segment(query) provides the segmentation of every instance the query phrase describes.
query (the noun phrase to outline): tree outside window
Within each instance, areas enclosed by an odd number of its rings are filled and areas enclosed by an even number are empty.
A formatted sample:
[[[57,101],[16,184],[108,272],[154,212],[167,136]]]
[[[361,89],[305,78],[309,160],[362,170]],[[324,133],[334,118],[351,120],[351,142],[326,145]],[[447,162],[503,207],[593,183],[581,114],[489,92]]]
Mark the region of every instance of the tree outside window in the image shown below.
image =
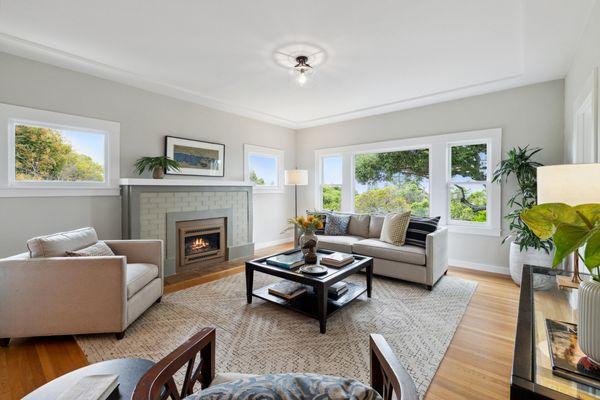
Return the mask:
[[[24,181],[105,182],[104,154],[105,135],[98,133],[62,130],[23,124],[15,124],[15,181]]]

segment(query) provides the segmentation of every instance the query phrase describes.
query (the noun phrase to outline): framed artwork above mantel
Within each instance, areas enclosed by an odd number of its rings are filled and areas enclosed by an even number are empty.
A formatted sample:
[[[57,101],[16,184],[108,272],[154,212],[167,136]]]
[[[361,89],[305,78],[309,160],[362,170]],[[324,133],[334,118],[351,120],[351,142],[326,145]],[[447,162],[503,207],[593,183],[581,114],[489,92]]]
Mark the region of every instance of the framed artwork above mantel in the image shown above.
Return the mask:
[[[165,136],[165,155],[181,164],[181,171],[168,171],[167,174],[172,175],[184,175],[203,176],[224,177],[224,168],[225,148],[224,144],[202,141],[171,136]]]

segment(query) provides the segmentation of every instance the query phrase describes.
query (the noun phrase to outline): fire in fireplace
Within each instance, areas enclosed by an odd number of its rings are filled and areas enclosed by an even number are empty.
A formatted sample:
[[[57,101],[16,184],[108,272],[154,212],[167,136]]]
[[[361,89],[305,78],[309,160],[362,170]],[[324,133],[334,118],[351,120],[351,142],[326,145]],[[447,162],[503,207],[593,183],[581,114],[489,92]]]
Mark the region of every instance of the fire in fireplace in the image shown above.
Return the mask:
[[[226,259],[226,222],[225,218],[212,218],[177,222],[178,244],[177,271],[179,272],[207,264],[213,264]]]

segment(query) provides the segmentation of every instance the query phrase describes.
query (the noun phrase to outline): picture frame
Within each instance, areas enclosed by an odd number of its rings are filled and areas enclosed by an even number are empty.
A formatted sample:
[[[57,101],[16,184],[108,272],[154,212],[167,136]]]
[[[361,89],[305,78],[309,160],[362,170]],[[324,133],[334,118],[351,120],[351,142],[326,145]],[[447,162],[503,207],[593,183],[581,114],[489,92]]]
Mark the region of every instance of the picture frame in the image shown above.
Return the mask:
[[[167,171],[167,174],[172,175],[206,176],[215,177],[224,177],[225,148],[225,144],[197,140],[171,136],[165,136],[165,156],[177,161],[181,164],[181,171]]]

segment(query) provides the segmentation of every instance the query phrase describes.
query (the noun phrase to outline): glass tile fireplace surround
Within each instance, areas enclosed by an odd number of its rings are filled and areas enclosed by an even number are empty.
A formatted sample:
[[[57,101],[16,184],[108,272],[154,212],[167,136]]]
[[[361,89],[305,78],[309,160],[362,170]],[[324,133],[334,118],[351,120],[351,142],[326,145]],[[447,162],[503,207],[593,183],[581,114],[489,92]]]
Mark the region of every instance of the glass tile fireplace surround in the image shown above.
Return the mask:
[[[226,218],[209,218],[176,222],[177,240],[177,253],[176,270],[178,273],[197,268],[203,265],[210,265],[227,260],[227,223]]]

